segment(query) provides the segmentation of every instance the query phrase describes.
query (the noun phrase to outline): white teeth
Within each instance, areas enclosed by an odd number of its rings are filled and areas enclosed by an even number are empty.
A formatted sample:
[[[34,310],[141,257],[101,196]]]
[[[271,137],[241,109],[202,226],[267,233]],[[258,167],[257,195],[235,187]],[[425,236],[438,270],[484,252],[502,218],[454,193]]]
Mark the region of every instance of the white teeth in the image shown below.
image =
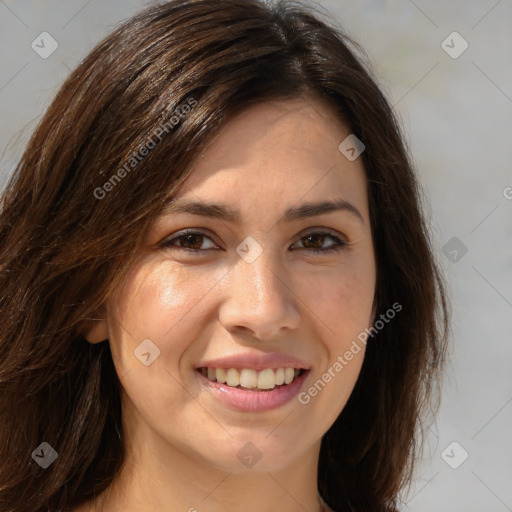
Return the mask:
[[[253,388],[258,387],[259,381],[258,376],[256,371],[252,369],[242,369],[240,372],[240,385],[246,388]]]
[[[287,384],[291,383],[294,378],[294,369],[292,368],[286,368],[284,371],[284,380],[285,384]]]
[[[258,372],[253,369],[243,369],[239,370],[234,368],[227,369],[221,368],[203,368],[201,372],[211,380],[233,387],[240,386],[244,388],[251,389],[255,388],[263,390],[271,390],[278,386],[289,384],[298,376],[301,370],[292,368],[265,369]]]
[[[275,388],[275,373],[273,369],[266,369],[258,373],[257,387],[260,389],[271,389]],[[292,371],[293,373],[293,368]]]
[[[222,383],[226,383],[227,379],[226,370],[221,368],[217,368],[216,371],[216,378],[217,382]]]
[[[231,368],[227,370],[227,378],[226,383],[230,386],[235,387],[239,385],[240,383],[240,374],[237,369]]]
[[[284,384],[285,378],[285,373],[284,368],[280,368],[276,370],[275,375],[275,383],[276,385],[280,385]]]

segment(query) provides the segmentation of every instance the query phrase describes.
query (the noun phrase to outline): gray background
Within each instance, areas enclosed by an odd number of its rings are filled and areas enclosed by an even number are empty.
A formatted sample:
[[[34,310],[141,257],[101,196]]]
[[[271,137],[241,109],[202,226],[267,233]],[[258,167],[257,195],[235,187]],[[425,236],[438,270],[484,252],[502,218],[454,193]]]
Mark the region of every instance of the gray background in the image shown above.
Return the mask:
[[[432,427],[426,454],[409,495],[404,497],[403,511],[427,512],[499,512],[512,511],[512,293],[512,188],[512,100],[512,1],[391,0],[356,1],[322,0],[319,5],[329,11],[368,52],[378,81],[399,113],[430,205],[429,215],[439,257],[449,281],[453,305],[451,360],[444,386],[443,402],[436,424]],[[33,128],[71,69],[118,23],[151,2],[132,0],[43,0],[0,0],[0,188],[13,168]],[[40,57],[30,45],[42,31],[48,31],[60,46],[47,60]],[[443,41],[455,30],[470,44],[462,55],[452,59],[441,46]],[[450,37],[445,44],[453,47],[450,51],[460,52],[462,41]],[[461,465],[465,451],[470,455]]]

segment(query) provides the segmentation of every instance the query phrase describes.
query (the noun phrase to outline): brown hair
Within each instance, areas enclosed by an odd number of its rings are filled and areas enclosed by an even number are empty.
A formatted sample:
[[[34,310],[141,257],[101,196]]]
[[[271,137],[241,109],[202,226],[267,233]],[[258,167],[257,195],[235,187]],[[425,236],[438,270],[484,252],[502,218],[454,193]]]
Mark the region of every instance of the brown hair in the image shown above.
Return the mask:
[[[441,275],[435,262],[421,208],[421,196],[396,118],[360,56],[362,51],[340,30],[322,19],[322,14],[298,2],[278,1],[268,6],[256,0],[178,0],[150,7],[122,24],[95,48],[69,76],[39,124],[2,196],[0,223],[0,509],[5,512],[57,511],[83,503],[107,488],[120,469],[124,456],[119,385],[108,343],[89,344],[83,336],[85,328],[133,264],[145,233],[167,200],[188,175],[197,155],[232,116],[253,104],[271,99],[315,97],[325,101],[367,146],[362,156],[367,178],[372,231],[377,260],[376,319],[397,301],[404,309],[369,341],[360,376],[345,408],[322,440],[318,476],[319,492],[333,509],[376,512],[397,510],[400,492],[411,482],[413,466],[423,441],[424,414],[435,410],[439,400],[439,378],[446,351],[449,314]],[[43,470],[30,455],[44,441],[59,453],[56,462]]]

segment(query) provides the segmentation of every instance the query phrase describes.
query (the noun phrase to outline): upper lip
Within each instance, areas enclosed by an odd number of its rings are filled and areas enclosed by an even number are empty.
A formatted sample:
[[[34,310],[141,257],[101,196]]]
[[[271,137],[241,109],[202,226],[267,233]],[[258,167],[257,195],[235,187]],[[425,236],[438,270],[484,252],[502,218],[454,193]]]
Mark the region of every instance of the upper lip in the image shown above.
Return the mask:
[[[204,368],[226,368],[252,369],[259,371],[269,368],[292,368],[309,370],[311,366],[304,361],[293,356],[287,354],[276,352],[270,352],[268,353],[254,353],[236,354],[213,360],[207,360],[196,365],[195,369]]]

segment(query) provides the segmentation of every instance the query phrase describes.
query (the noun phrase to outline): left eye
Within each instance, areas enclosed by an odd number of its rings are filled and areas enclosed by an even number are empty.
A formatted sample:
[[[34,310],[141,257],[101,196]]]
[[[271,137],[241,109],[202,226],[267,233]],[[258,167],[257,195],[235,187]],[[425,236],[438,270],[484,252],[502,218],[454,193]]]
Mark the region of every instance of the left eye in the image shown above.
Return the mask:
[[[331,232],[319,232],[311,232],[304,235],[299,239],[304,249],[315,254],[339,250],[349,245]],[[212,248],[217,247],[212,243],[214,247],[201,248],[202,244],[202,239],[208,239],[211,243],[211,238],[204,233],[195,231],[187,231],[180,234],[169,240],[162,242],[162,247],[184,250],[193,254],[198,254]],[[327,238],[333,239],[335,243],[325,248],[321,248],[323,241]],[[175,244],[176,240],[180,242],[180,246]],[[183,244],[186,245],[194,247],[184,247]],[[320,241],[320,247],[317,246]]]

